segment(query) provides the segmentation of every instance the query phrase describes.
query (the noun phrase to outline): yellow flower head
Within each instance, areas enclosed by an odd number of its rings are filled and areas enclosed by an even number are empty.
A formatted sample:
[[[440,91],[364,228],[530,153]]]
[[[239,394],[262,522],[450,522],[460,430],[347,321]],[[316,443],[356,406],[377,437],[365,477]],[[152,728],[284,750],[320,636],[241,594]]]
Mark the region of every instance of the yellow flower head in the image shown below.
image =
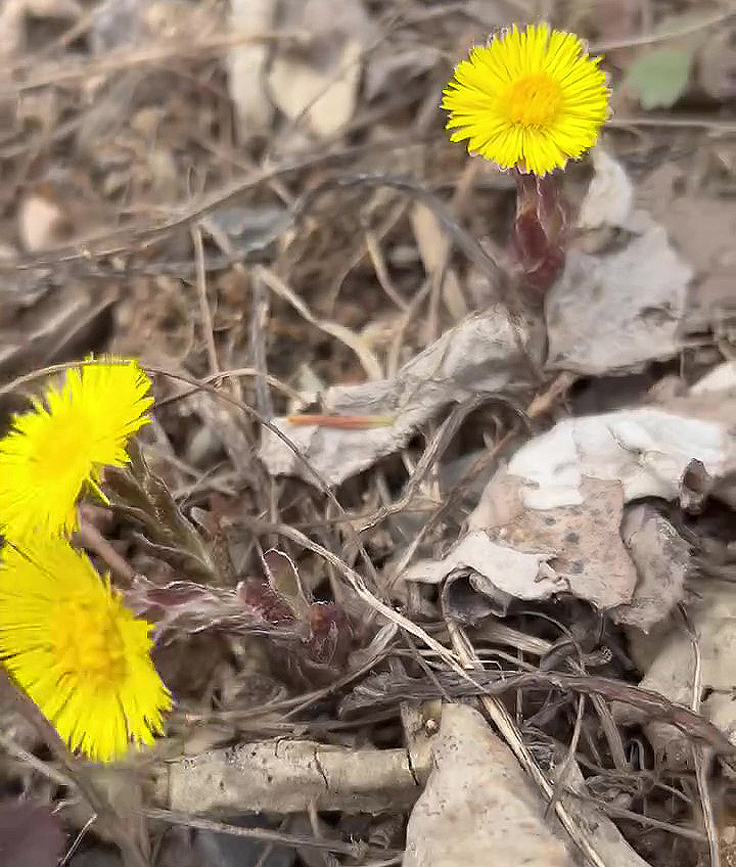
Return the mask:
[[[87,485],[98,491],[105,466],[120,467],[128,461],[125,446],[127,437],[147,422],[146,411],[154,399],[146,396],[150,383],[133,362],[125,364],[100,363],[69,370],[60,388],[50,387],[34,402],[30,411],[15,416],[12,430],[0,443],[0,529],[7,538],[17,541],[25,540],[35,532],[45,535],[69,534],[77,524],[76,500]]]
[[[609,94],[603,72],[597,68],[601,57],[589,57],[579,37],[572,33],[552,30],[548,24],[528,25],[522,32],[515,26],[492,38],[486,46],[475,47],[468,58],[456,66],[454,79],[445,90],[442,106],[451,113],[446,127],[454,129],[452,141],[468,140],[468,149],[494,161],[502,169],[516,168],[542,176],[566,165],[568,159],[578,157],[595,142],[598,127],[607,118]]]
[[[29,553],[6,547],[4,564],[0,570],[0,656],[41,712],[71,749],[80,749],[95,760],[108,761],[126,752],[129,741],[139,744],[152,744],[154,735],[162,732],[162,713],[171,707],[171,698],[149,658],[149,625],[135,618],[120,602],[119,593],[111,588],[109,577],[102,579],[88,559],[57,537],[35,542]]]

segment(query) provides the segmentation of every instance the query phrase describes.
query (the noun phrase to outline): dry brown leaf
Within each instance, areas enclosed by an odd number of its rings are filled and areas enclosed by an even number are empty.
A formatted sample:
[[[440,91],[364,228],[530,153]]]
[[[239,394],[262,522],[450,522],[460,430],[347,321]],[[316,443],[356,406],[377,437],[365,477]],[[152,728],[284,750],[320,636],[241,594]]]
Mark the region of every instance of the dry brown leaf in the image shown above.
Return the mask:
[[[660,223],[664,225],[681,255],[694,269],[694,277],[689,293],[688,309],[683,324],[685,330],[700,330],[719,321],[726,314],[736,311],[733,287],[733,275],[736,264],[736,250],[732,241],[736,234],[736,211],[731,202],[690,192],[683,194],[676,193],[677,185],[685,179],[684,170],[671,163],[666,163],[654,170],[638,188],[637,197]]]
[[[501,614],[509,598],[544,599],[555,593],[567,591],[602,608],[609,608],[630,600],[637,580],[636,571],[618,533],[622,513],[623,493],[619,482],[582,478],[580,488],[584,504],[537,510],[523,507],[520,495],[522,488],[518,479],[500,472],[487,486],[476,509],[468,518],[469,532],[439,561],[420,561],[404,573],[402,579],[434,583],[472,571],[470,582],[475,591],[487,597]]]
[[[638,573],[638,581],[631,601],[613,610],[610,615],[617,622],[630,625],[646,631],[669,615],[670,611],[683,599],[685,592],[685,581],[690,564],[690,547],[676,531],[669,521],[650,505],[640,504],[627,508],[621,528],[621,534]]]
[[[330,484],[337,484],[369,466],[378,459],[401,448],[420,424],[431,418],[443,407],[479,394],[522,390],[528,387],[530,374],[529,361],[524,349],[532,355],[536,354],[536,335],[510,319],[506,309],[498,306],[463,321],[402,367],[394,379],[329,389],[324,396],[325,410],[332,413],[390,415],[394,422],[364,430],[349,430],[290,423],[287,418],[278,418],[273,421]],[[287,446],[271,432],[263,430],[260,456],[273,475],[297,475],[313,483],[312,475]]]
[[[410,222],[424,269],[428,276],[434,275],[446,262],[449,243],[446,233],[434,212],[424,205],[416,203],[410,213]]]
[[[40,18],[54,18],[76,20],[83,12],[82,6],[75,0],[4,0],[0,13],[0,57],[9,58],[21,51],[25,45],[26,33],[26,17],[30,15]]]
[[[601,374],[625,368],[636,368],[649,361],[671,357],[682,347],[679,332],[686,307],[687,289],[693,271],[671,247],[664,228],[649,220],[646,228],[621,250],[610,254],[592,255],[573,250],[569,251],[565,272],[547,295],[546,316],[549,339],[548,367],[588,374]]]
[[[595,239],[602,226],[623,229],[629,236],[627,243],[616,251],[591,253],[576,249],[569,250],[564,273],[547,295],[545,311],[549,338],[548,366],[553,369],[566,369],[588,374],[601,374],[609,371],[640,366],[649,361],[675,355],[680,347],[679,328],[686,308],[688,284],[693,274],[690,266],[671,245],[664,229],[645,212],[633,210],[633,187],[622,165],[599,147],[593,153],[595,173],[581,207],[578,223],[580,228],[593,230]],[[585,234],[579,241],[584,247],[588,240]]]
[[[630,602],[638,580],[636,567],[620,536],[623,504],[647,496],[675,500],[679,497],[683,473],[695,457],[712,477],[721,478],[736,469],[736,443],[730,429],[733,405],[720,394],[692,395],[675,403],[671,412],[663,408],[645,407],[563,420],[546,433],[527,442],[489,482],[467,524],[468,532],[442,561],[425,561],[411,568],[403,577],[438,582],[462,568],[484,576],[491,586],[486,591],[476,578],[474,586],[496,601],[498,591],[525,599],[536,590],[540,599],[565,589],[605,610]],[[640,610],[641,622],[653,626],[657,605],[664,618],[684,577],[680,573],[658,602],[650,582],[657,579],[653,570],[642,584],[641,594],[653,596],[646,615]],[[643,573],[663,566],[650,560],[642,541],[642,549],[635,547]],[[686,569],[685,551],[679,551],[674,569]],[[662,537],[663,550],[676,540]]]
[[[421,204],[415,204],[410,213],[410,221],[422,262],[427,276],[435,280],[442,280],[442,297],[449,312],[454,320],[460,320],[469,312],[464,298],[456,271],[448,263],[448,254],[450,243],[446,232],[432,210]]]
[[[618,532],[623,510],[623,490],[620,481],[582,477],[579,489],[584,502],[580,505],[572,504],[550,509],[522,509],[509,521],[501,525],[486,525],[486,501],[494,497],[492,481],[485,492],[478,507],[468,520],[469,529],[485,528],[510,548],[530,554],[546,552],[555,579],[557,592],[566,590],[604,610],[630,600],[637,580],[636,571]]]
[[[367,100],[372,100],[391,87],[402,86],[410,79],[421,75],[431,68],[439,61],[440,53],[435,46],[409,43],[401,46],[385,41],[367,58],[364,87],[364,93]]]
[[[289,0],[282,14],[285,26],[305,30],[313,36],[306,51],[302,45],[298,51],[285,48],[277,53],[267,74],[271,99],[291,121],[304,117],[312,131],[320,136],[333,135],[349,121],[354,112],[362,70],[362,53],[374,37],[374,27],[360,0],[345,0],[338,4],[325,0]]]
[[[698,64],[697,79],[700,86],[708,96],[720,101],[726,101],[733,100],[736,95],[736,30],[724,26],[713,31],[698,53]]]

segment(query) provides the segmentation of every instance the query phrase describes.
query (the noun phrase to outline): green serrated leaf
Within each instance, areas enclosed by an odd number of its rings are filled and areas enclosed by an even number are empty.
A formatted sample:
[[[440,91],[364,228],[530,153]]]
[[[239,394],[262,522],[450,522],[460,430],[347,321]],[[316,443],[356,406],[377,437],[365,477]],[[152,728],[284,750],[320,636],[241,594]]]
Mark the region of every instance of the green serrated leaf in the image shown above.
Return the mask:
[[[646,50],[630,65],[623,83],[624,88],[635,95],[643,108],[671,107],[683,93],[687,85],[693,56],[693,49],[689,47],[663,46]]]

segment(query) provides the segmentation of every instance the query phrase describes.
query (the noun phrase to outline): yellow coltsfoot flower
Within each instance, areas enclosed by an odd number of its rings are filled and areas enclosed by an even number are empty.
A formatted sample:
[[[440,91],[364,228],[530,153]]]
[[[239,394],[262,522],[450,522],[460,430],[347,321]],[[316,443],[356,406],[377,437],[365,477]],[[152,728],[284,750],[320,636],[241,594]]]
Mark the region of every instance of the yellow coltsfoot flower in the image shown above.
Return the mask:
[[[569,158],[579,158],[596,140],[598,127],[608,117],[610,92],[607,87],[605,75],[598,67],[601,57],[589,57],[579,37],[572,33],[554,30],[547,24],[528,25],[522,32],[515,26],[491,38],[487,45],[473,48],[469,58],[456,67],[455,76],[444,92],[443,107],[451,113],[446,127],[453,129],[452,141],[468,140],[468,149],[494,162],[502,169],[516,168],[542,177],[558,168],[564,168]]]
[[[32,550],[24,551],[6,546],[0,574],[0,658],[66,744],[96,760],[108,761],[125,753],[130,743],[150,745],[163,728],[162,714],[171,707],[171,697],[150,660],[149,624],[135,618],[121,603],[119,592],[111,588],[109,577],[102,578],[85,555],[77,552],[59,537],[34,541]]]
[[[88,486],[100,493],[99,485],[105,467],[121,467],[129,460],[125,448],[127,438],[147,422],[146,412],[154,398],[146,396],[151,383],[132,361],[124,364],[100,362],[68,371],[61,386],[47,388],[40,398],[34,399],[32,410],[14,416],[11,432],[0,442],[0,532],[18,543],[38,533],[44,535],[70,534],[77,524],[76,502],[83,489]]]

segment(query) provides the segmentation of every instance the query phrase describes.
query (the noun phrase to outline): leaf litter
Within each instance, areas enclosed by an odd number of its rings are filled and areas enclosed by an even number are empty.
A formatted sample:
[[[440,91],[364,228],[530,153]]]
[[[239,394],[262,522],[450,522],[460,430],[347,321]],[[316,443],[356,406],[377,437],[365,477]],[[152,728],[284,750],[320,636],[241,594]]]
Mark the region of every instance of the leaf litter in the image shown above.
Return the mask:
[[[144,863],[255,864],[269,845],[290,863],[463,863],[500,858],[563,864],[633,865],[701,867],[715,838],[725,864],[733,853],[733,582],[734,434],[732,197],[735,160],[729,138],[733,20],[693,3],[600,3],[600,14],[553,2],[549,13],[578,16],[587,37],[603,46],[618,101],[613,121],[589,160],[566,173],[565,195],[579,206],[562,227],[567,248],[560,278],[530,300],[514,293],[506,238],[515,182],[447,142],[436,103],[453,61],[516,13],[505,3],[440,4],[215,2],[44,3],[3,6],[3,196],[0,321],[4,416],[23,403],[11,377],[105,350],[135,356],[155,373],[156,413],[126,471],[106,479],[110,502],[86,506],[79,541],[109,570],[129,605],[152,621],[158,667],[178,698],[165,740],[96,776],[104,820],[68,796],[91,772],[81,761],[59,771],[8,695],[0,690],[0,786],[14,809],[56,808],[29,858],[57,860],[63,828],[68,863],[107,864],[110,842],[132,852],[123,827],[136,828]],[[222,836],[251,845],[229,855]],[[202,233],[201,252],[192,247],[191,224]]]

